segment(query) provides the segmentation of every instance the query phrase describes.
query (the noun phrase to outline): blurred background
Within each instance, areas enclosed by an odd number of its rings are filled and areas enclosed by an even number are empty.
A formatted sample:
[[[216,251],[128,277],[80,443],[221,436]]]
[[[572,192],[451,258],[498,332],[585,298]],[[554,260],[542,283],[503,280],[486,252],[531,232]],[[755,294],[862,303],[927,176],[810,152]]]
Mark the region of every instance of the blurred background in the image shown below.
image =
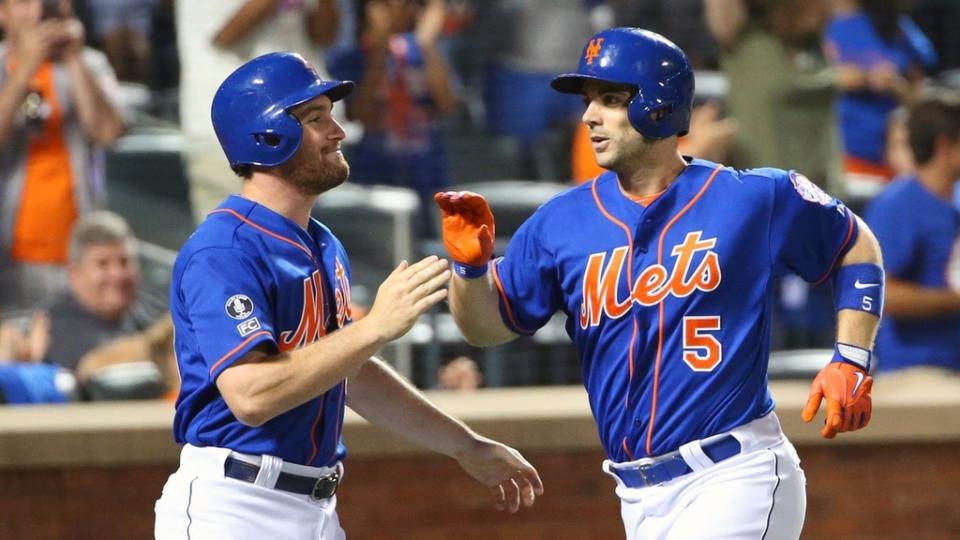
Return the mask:
[[[664,34],[685,50],[696,71],[696,100],[690,134],[681,140],[681,151],[741,168],[771,166],[796,169],[861,213],[897,179],[914,176],[925,164],[913,154],[907,120],[911,106],[933,89],[960,89],[960,2],[954,0],[168,0],[0,0],[5,71],[0,76],[0,381],[0,402],[12,405],[92,401],[165,400],[170,408],[178,387],[167,305],[170,272],[176,253],[198,222],[241,182],[229,168],[210,127],[209,106],[219,81],[245,61],[273,49],[301,52],[327,77],[356,80],[360,89],[335,112],[349,134],[343,148],[352,170],[349,183],[321,196],[313,214],[340,237],[352,259],[354,318],[361,317],[382,279],[401,260],[443,253],[432,193],[447,189],[476,191],[487,197],[497,218],[497,249],[500,254],[521,222],[550,197],[599,173],[580,122],[582,100],[550,90],[552,76],[575,69],[583,44],[597,30],[611,26],[638,26]],[[567,386],[580,384],[580,368],[560,315],[531,338],[484,350],[467,346],[445,308],[437,308],[382,355],[422,390]],[[798,278],[777,283],[770,379],[806,382],[820,369],[833,346],[834,317],[829,285],[813,288]],[[960,294],[960,253],[951,254],[945,294]],[[941,327],[946,334],[960,334],[958,308]],[[955,377],[960,370],[960,351],[940,367]],[[388,68],[380,74],[368,67],[383,58]]]
[[[340,237],[351,255],[355,312],[359,315],[396,261],[442,252],[432,194],[440,189],[471,189],[488,197],[498,218],[498,250],[503,250],[512,232],[536,207],[555,194],[600,172],[579,123],[580,99],[551,91],[547,83],[554,74],[574,69],[583,43],[597,29],[613,25],[641,26],[665,34],[685,50],[697,72],[697,100],[691,135],[682,139],[684,152],[744,168],[767,165],[797,169],[858,211],[892,179],[915,170],[899,116],[927,85],[960,85],[960,19],[960,3],[948,0],[684,0],[680,1],[508,0],[438,2],[444,21],[432,44],[438,60],[406,45],[433,2],[342,0],[235,1],[216,3],[163,0],[73,0],[71,13],[82,25],[82,54],[102,102],[91,108],[96,121],[72,120],[73,94],[65,91],[65,171],[23,172],[54,145],[13,145],[4,152],[4,282],[24,293],[0,295],[0,312],[5,328],[4,360],[37,360],[75,370],[84,350],[145,329],[164,316],[171,264],[178,249],[197,222],[240,184],[220,152],[209,121],[210,99],[221,79],[244,61],[269,50],[298,50],[331,77],[357,80],[364,99],[347,101],[338,112],[349,133],[344,150],[352,168],[351,183],[322,196],[314,214]],[[576,384],[580,369],[559,317],[532,339],[481,351],[466,346],[447,313],[439,309],[383,354],[422,389],[441,385],[440,368],[458,356],[471,360],[485,386]],[[103,335],[84,344],[69,343],[74,359],[55,358],[68,324],[43,314],[60,301],[77,308],[76,317],[110,310],[61,298],[68,290],[66,244],[75,221],[97,209],[110,210],[125,219],[135,240],[127,289],[106,321],[92,321]],[[828,286],[812,289],[797,278],[778,284],[775,350],[831,348],[834,323]],[[20,115],[50,115],[46,101],[28,108],[34,93],[0,125],[7,139],[23,134]],[[370,77],[365,62],[372,54],[386,54],[390,67],[386,76]],[[93,124],[106,117],[121,125],[105,138]],[[13,43],[31,42],[5,26],[8,63]],[[387,22],[368,18],[372,3],[385,5]],[[56,46],[49,44],[38,64],[58,63]],[[773,377],[792,375],[793,364],[773,363]],[[441,62],[439,77],[427,78],[429,62]],[[40,234],[50,246],[32,250],[28,244]],[[34,350],[10,342],[29,341],[32,326]],[[42,183],[42,173],[60,180]]]

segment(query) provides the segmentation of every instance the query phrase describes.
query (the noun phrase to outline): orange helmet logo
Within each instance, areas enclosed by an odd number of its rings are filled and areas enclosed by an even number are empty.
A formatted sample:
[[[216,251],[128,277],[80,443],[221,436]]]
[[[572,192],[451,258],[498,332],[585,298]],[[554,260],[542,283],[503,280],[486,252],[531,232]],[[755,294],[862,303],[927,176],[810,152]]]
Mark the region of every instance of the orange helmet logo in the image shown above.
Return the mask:
[[[593,60],[598,56],[599,56],[604,38],[597,38],[591,40],[588,44],[585,55],[585,60],[588,65],[592,65]]]

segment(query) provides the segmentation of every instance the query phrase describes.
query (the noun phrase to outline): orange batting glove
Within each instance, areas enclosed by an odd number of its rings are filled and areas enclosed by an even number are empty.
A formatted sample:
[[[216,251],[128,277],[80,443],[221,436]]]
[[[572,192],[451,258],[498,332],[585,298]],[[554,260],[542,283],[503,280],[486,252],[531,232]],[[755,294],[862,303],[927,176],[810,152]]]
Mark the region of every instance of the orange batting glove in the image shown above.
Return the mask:
[[[827,400],[825,425],[821,433],[824,438],[831,439],[839,432],[855,431],[867,426],[870,420],[872,411],[872,401],[871,392],[873,380],[862,367],[841,361],[833,361],[823,368],[815,378],[811,386],[810,395],[801,415],[804,422],[810,422],[818,412],[823,397]]]
[[[483,196],[469,191],[459,192],[439,192],[433,197],[441,209],[442,233],[444,244],[450,256],[454,261],[475,267],[485,267],[493,254],[495,229],[494,217],[487,202]]]

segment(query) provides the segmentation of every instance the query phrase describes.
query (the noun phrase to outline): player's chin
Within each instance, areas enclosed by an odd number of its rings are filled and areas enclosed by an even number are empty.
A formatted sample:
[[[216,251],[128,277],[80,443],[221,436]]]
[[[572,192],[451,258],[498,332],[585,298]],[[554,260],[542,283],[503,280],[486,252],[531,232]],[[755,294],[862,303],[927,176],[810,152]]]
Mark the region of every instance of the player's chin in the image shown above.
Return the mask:
[[[601,167],[605,169],[610,169],[615,162],[615,156],[610,152],[604,152],[600,153],[595,154],[597,164]]]

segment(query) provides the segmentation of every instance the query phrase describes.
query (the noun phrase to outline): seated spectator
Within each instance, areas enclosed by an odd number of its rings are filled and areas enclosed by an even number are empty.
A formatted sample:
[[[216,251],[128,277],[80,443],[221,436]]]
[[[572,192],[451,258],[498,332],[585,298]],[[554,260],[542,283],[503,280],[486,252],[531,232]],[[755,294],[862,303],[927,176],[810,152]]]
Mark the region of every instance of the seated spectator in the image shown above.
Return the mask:
[[[921,89],[925,70],[933,69],[938,61],[933,45],[907,15],[907,2],[886,0],[843,0],[826,30],[828,50],[837,69],[839,84],[842,92],[837,105],[842,142],[844,149],[845,188],[852,197],[866,199],[876,194],[893,175],[884,158],[884,142],[889,114],[900,105],[909,105]]]
[[[68,236],[76,218],[97,207],[104,200],[103,185],[102,148],[114,142],[124,131],[125,123],[117,104],[117,84],[107,60],[100,52],[84,47],[84,28],[72,14],[69,1],[61,0],[56,5],[40,0],[0,0],[0,23],[4,36],[0,53],[0,137],[0,247],[0,312],[30,311],[65,287]],[[56,9],[43,9],[52,4]]]
[[[438,389],[451,390],[476,390],[483,384],[483,376],[474,360],[466,356],[460,356],[451,360],[441,367],[438,372]]]
[[[877,237],[883,252],[886,280],[885,318],[879,332],[876,347],[878,369],[886,373],[925,365],[960,375],[960,214],[953,203],[954,190],[960,176],[960,96],[933,95],[922,100],[911,108],[907,122],[908,138],[917,167],[916,174],[893,182],[870,203],[865,214],[866,220]]]
[[[69,290],[56,298],[47,308],[50,325],[49,347],[44,356],[46,360],[76,373],[82,386],[90,382],[91,378],[105,367],[119,363],[141,361],[154,362],[171,387],[176,382],[169,368],[169,342],[172,337],[172,325],[168,315],[155,321],[147,319],[135,306],[139,281],[139,273],[135,250],[135,239],[123,218],[111,212],[99,211],[87,215],[79,221],[71,236],[68,269]]]
[[[419,233],[434,236],[431,213],[433,194],[450,184],[450,176],[440,122],[441,117],[455,109],[457,104],[452,73],[437,46],[445,16],[444,0],[428,0],[424,5],[414,0],[367,0],[358,3],[360,38],[356,48],[331,61],[329,68],[334,78],[357,81],[358,88],[346,101],[347,117],[363,125],[363,137],[352,151],[350,181],[362,184],[386,184],[412,188],[417,191],[421,202]]]

